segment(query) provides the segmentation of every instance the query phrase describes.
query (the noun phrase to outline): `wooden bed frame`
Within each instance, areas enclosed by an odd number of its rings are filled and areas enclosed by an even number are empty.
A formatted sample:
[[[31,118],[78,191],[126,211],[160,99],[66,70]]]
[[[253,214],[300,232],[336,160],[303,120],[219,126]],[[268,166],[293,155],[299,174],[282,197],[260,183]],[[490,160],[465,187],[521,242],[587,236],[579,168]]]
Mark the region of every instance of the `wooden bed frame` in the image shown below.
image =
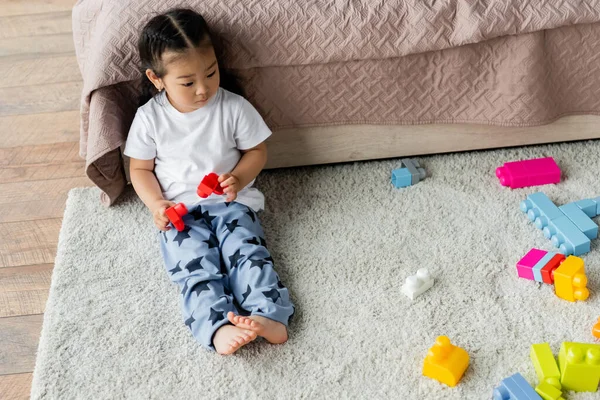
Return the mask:
[[[295,128],[278,130],[268,139],[269,155],[266,168],[277,168],[306,165],[312,165],[419,155],[495,148],[600,138],[600,115],[576,115],[564,117],[550,124],[532,127],[504,127],[484,125],[456,124],[400,125],[344,125],[323,127]]]

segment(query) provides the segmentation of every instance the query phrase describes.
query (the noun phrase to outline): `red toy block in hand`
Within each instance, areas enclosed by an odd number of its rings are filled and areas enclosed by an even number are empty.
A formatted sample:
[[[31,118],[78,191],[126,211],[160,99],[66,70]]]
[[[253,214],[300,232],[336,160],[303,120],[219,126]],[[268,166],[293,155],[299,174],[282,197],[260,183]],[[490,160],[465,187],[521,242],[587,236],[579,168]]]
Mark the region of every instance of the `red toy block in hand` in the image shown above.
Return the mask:
[[[186,206],[182,202],[175,205],[166,209],[165,213],[168,218],[175,228],[180,232],[184,229],[185,225],[183,222],[182,217],[188,213]]]
[[[203,178],[197,189],[197,194],[202,198],[206,198],[213,193],[220,195],[224,195],[223,189],[218,181],[218,175],[215,173],[210,173]]]

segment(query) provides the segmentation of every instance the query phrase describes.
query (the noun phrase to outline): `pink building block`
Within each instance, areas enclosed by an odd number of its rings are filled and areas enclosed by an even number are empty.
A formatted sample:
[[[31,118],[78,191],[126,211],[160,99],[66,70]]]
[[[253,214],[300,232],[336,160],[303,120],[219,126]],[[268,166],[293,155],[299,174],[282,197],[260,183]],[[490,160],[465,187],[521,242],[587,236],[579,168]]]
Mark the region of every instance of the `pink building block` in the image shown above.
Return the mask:
[[[509,162],[496,169],[496,175],[503,186],[508,186],[514,189],[524,187],[556,183],[560,182],[561,173],[560,169],[552,157]]]
[[[547,254],[547,251],[542,250],[533,248],[516,264],[518,275],[519,277],[524,279],[535,280],[533,271],[533,267]]]

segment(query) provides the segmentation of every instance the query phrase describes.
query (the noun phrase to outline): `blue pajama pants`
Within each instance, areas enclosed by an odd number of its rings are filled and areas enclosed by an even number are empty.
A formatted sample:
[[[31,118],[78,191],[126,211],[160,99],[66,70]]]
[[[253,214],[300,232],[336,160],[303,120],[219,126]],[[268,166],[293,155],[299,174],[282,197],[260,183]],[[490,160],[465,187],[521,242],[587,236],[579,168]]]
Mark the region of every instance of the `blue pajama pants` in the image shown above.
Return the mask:
[[[248,207],[236,202],[194,206],[184,218],[185,228],[181,233],[173,228],[165,232],[160,232],[161,251],[170,279],[181,288],[181,307],[185,322],[198,342],[210,350],[215,350],[212,342],[213,336],[217,329],[229,322],[226,314],[230,311],[242,315],[260,315],[287,325],[294,312],[294,307],[289,298],[288,289],[283,285],[274,269],[273,261],[267,249],[263,231],[256,213]]]

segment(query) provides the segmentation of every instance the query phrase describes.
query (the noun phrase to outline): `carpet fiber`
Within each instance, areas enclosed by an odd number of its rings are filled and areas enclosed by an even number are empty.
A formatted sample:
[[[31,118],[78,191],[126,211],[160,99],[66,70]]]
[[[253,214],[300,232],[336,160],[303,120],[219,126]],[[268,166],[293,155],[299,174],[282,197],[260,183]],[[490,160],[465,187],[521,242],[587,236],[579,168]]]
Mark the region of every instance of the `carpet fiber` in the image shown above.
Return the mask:
[[[429,177],[411,188],[394,189],[390,182],[391,170],[399,166],[399,159],[262,172],[256,185],[265,193],[267,210],[260,214],[275,265],[297,308],[287,344],[276,346],[257,340],[229,358],[204,350],[194,341],[179,312],[179,289],[169,281],[158,248],[158,238],[149,214],[132,189],[110,210],[100,205],[97,188],[73,189],[68,196],[33,379],[32,398],[68,399],[73,398],[113,399],[118,398],[263,398],[346,398],[475,399],[490,398],[495,384],[518,371],[532,384],[538,383],[528,354],[531,343],[549,342],[556,356],[561,341],[592,342],[591,327],[600,315],[600,301],[596,288],[600,279],[598,239],[592,242],[592,251],[584,256],[591,294],[587,302],[571,303],[555,297],[553,287],[517,278],[515,264],[532,246],[552,251],[553,247],[519,210],[519,202],[532,192],[543,190],[557,205],[600,195],[600,140],[574,143],[419,157]],[[563,181],[558,185],[512,190],[499,185],[493,170],[507,161],[552,155],[563,170]],[[421,376],[422,360],[438,335],[445,335],[469,352],[471,363],[459,385],[453,389]],[[406,277],[427,266],[436,280],[433,288],[412,302],[399,290]],[[568,399],[593,399],[598,393],[568,394]]]

